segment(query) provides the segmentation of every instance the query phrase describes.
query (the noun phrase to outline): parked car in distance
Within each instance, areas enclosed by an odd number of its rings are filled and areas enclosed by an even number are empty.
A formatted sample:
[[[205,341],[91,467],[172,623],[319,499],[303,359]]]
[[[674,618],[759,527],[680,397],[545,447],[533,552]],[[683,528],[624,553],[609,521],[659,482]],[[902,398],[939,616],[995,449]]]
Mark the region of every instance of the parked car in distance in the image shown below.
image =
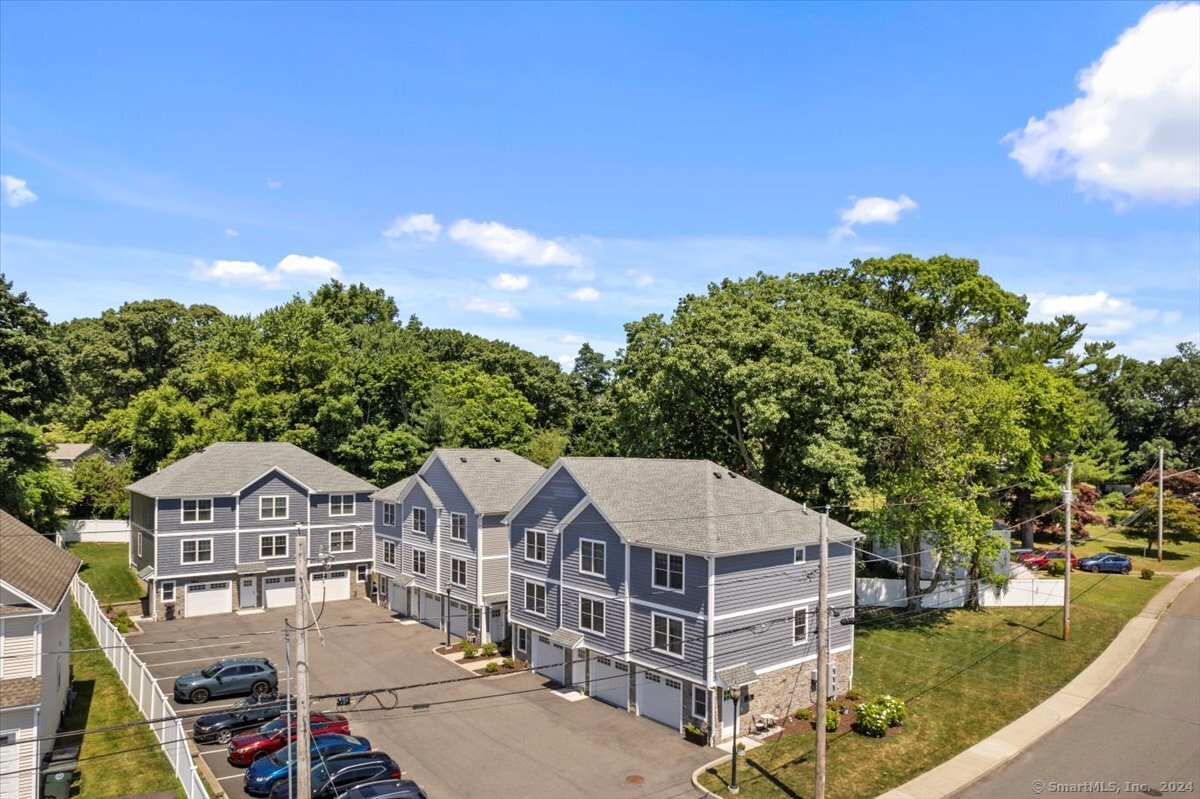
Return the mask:
[[[197,744],[217,742],[223,744],[228,743],[236,732],[259,727],[264,723],[279,717],[283,712],[285,704],[275,691],[262,694],[254,694],[240,701],[227,710],[202,716],[193,723],[193,739]]]
[[[1065,560],[1065,551],[1061,550],[1052,550],[1043,552],[1039,555],[1024,561],[1024,565],[1032,569],[1042,569],[1047,567],[1051,561],[1057,560],[1061,562]],[[1073,554],[1070,559],[1071,568],[1077,568],[1078,564],[1078,559]]]
[[[244,791],[252,796],[267,796],[277,781],[286,778],[289,768],[294,768],[297,752],[297,742],[293,742],[268,756],[262,757],[251,763],[244,776]],[[369,740],[363,737],[338,734],[325,734],[316,736],[310,749],[314,763],[321,759],[347,753],[366,752],[372,748]]]
[[[389,779],[359,785],[342,794],[339,799],[427,799],[427,796],[417,783],[411,780],[403,779]]]
[[[240,657],[220,660],[202,670],[184,674],[175,679],[173,690],[174,698],[178,701],[188,701],[200,705],[213,697],[246,694],[266,694],[277,690],[278,676],[275,668],[268,659],[260,657]]]
[[[362,784],[387,779],[399,779],[402,775],[400,767],[384,752],[372,751],[363,753],[347,754],[326,758],[313,766],[311,774],[312,794],[308,799],[334,799],[350,789]],[[276,782],[269,795],[269,799],[288,799],[290,790],[294,794],[294,788],[289,785],[289,780],[285,778]],[[294,799],[306,799],[301,796]]]
[[[1029,551],[1020,554],[1017,559],[1018,563],[1028,565],[1029,561],[1042,558],[1045,554],[1047,550],[1040,548],[1034,548]]]
[[[1079,560],[1078,564],[1080,569],[1089,572],[1105,572],[1127,574],[1132,571],[1132,562],[1129,557],[1111,553],[1098,553]]]
[[[295,739],[297,732],[296,724],[281,717],[263,725],[256,732],[235,737],[230,742],[228,748],[228,761],[234,766],[248,766],[253,762],[285,747]],[[344,716],[315,713],[310,715],[311,731],[313,736],[331,733],[349,735],[351,732],[349,723]]]

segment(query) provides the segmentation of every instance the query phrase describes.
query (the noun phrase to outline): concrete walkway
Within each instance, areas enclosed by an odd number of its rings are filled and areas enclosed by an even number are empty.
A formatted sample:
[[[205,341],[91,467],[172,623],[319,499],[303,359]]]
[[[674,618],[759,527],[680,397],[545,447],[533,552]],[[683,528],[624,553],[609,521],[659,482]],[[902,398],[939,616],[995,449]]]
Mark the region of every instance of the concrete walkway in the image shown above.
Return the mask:
[[[1200,567],[1180,574],[1151,600],[1138,615],[1131,619],[1101,655],[1064,688],[1012,723],[943,764],[882,795],[879,799],[940,799],[956,793],[1012,759],[1075,714],[1105,689],[1130,662],[1150,635],[1163,612],[1190,583],[1200,577]]]

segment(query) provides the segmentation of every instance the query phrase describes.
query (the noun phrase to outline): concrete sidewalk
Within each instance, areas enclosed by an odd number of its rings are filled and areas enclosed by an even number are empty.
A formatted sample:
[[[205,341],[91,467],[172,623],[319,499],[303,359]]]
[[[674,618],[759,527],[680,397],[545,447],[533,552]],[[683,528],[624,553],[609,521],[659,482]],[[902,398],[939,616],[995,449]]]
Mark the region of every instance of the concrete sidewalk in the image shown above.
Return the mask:
[[[1171,603],[1200,573],[1199,567],[1180,574],[1153,598],[1139,614],[1130,620],[1100,656],[1064,688],[1012,723],[943,764],[882,795],[879,799],[939,799],[958,792],[1019,754],[1076,713],[1105,689],[1133,658],[1150,635],[1161,615]]]

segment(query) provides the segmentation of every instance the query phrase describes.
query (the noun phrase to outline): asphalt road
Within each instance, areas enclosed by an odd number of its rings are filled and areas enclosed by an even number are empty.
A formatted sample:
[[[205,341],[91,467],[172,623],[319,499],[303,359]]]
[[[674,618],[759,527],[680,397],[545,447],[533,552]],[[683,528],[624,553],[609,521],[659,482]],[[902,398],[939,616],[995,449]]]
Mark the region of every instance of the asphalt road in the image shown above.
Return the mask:
[[[1099,697],[1020,756],[962,791],[960,797],[1008,799],[1062,795],[1102,797],[1110,795],[1200,797],[1200,581],[1195,581],[1172,603],[1138,654]]]

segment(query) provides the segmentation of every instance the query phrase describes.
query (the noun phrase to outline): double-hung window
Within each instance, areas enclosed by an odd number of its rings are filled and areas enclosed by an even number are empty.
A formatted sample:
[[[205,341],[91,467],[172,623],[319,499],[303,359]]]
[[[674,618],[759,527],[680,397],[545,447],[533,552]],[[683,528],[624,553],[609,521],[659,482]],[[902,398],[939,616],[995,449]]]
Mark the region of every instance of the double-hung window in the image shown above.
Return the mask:
[[[427,518],[426,509],[421,507],[413,507],[411,514],[411,519],[412,529],[414,532],[427,533]]]
[[[395,526],[396,512],[396,507],[394,503],[383,503],[382,508],[382,523],[387,526]]]
[[[394,565],[396,562],[396,544],[391,541],[383,541],[383,560],[385,564]]]
[[[546,560],[546,535],[544,531],[527,528],[525,532],[525,556],[526,560],[544,563]]]
[[[163,603],[175,602],[175,581],[164,581],[161,585],[161,595]]]
[[[539,615],[545,615],[546,609],[546,592],[545,585],[531,582],[525,582],[524,603],[524,609],[529,612]]]
[[[523,627],[518,627],[516,630],[516,650],[524,652],[528,650],[528,629]]]
[[[579,628],[591,631],[600,635],[604,635],[604,620],[605,602],[585,597],[581,597],[579,609]]]
[[[260,558],[279,558],[288,556],[288,538],[287,534],[271,534],[260,536]]]
[[[187,564],[211,563],[213,559],[213,542],[211,538],[203,539],[185,539],[181,541],[181,564]]]
[[[355,512],[355,496],[352,494],[331,494],[329,504],[329,516],[352,516]]]
[[[455,585],[462,586],[466,586],[467,582],[467,565],[464,559],[451,558],[451,582]]]
[[[355,549],[354,536],[354,530],[349,529],[347,530],[334,530],[330,532],[330,553],[351,552]]]
[[[581,573],[604,576],[605,572],[605,552],[606,548],[604,542],[582,539],[580,543],[580,569]]]
[[[182,499],[181,516],[182,523],[198,523],[211,522],[213,518],[213,499]]]
[[[284,496],[265,496],[260,498],[260,519],[286,519],[288,516],[288,497]]]
[[[654,613],[652,617],[652,649],[683,657],[683,620]]]
[[[794,563],[798,564],[802,564],[806,562],[806,551],[804,547],[797,547],[794,552]]]
[[[451,538],[465,541],[467,537],[467,515],[459,513],[451,513]]]
[[[684,555],[656,551],[652,554],[654,559],[653,580],[654,587],[667,589],[673,591],[684,591]]]
[[[807,607],[795,609],[793,623],[793,636],[794,644],[804,643],[807,639],[808,611]]]
[[[418,549],[412,549],[412,573],[418,575],[426,575],[426,551]]]
[[[697,685],[692,685],[692,703],[691,712],[693,717],[699,719],[706,719],[708,714],[708,693],[705,687]]]
[[[363,564],[356,565],[356,582],[365,583],[369,572],[369,564]]]

